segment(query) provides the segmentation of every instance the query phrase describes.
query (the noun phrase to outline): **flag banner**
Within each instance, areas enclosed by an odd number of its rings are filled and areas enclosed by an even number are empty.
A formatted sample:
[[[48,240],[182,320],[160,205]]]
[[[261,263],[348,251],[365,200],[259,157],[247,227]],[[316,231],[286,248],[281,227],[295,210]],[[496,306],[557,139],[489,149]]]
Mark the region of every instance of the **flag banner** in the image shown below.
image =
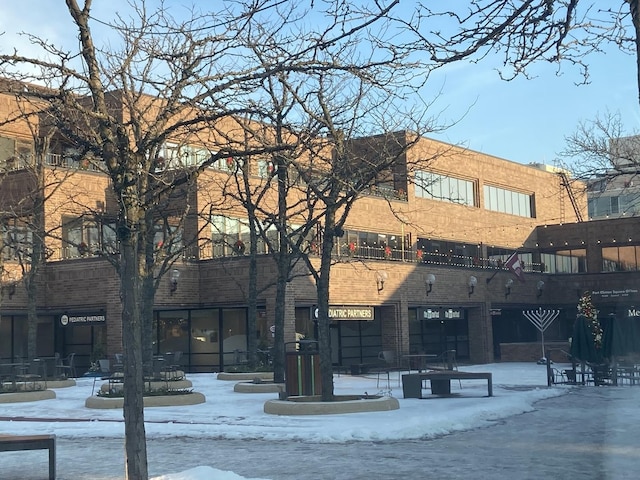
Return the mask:
[[[524,271],[523,266],[518,256],[517,251],[509,257],[505,263],[505,265],[520,281],[524,281]]]

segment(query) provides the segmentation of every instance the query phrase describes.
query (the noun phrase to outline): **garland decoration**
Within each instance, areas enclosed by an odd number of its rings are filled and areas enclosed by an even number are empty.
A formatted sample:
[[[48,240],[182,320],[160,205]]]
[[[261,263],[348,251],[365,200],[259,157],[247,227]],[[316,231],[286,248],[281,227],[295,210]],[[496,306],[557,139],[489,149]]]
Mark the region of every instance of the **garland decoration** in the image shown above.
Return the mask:
[[[595,308],[592,302],[591,293],[587,291],[585,291],[579,300],[577,307],[578,315],[582,315],[587,318],[593,337],[595,348],[599,350],[602,348],[603,331],[597,316],[598,312]]]
[[[239,255],[244,255],[245,251],[245,245],[243,241],[241,240],[237,240],[234,245],[234,249],[236,254]]]

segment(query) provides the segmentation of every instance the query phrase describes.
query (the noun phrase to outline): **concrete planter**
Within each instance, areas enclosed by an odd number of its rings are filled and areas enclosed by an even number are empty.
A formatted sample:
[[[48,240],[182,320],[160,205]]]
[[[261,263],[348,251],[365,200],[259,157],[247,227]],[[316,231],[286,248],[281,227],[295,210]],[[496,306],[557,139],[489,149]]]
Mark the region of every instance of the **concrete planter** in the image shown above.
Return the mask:
[[[319,396],[291,397],[285,400],[269,400],[264,405],[264,412],[268,414],[283,415],[312,415],[339,414],[363,412],[386,411],[399,409],[399,404],[398,400],[392,397],[383,396],[377,397],[365,397],[353,395],[355,396],[335,396],[336,400],[331,402],[321,402]]]
[[[144,384],[145,390],[156,390],[166,389],[177,390],[188,389],[192,387],[192,381],[185,379],[183,380],[160,381],[146,382]],[[123,388],[123,383],[113,383],[110,388],[115,392],[121,392]],[[109,392],[109,383],[103,383],[99,389],[103,392]]]
[[[279,393],[285,391],[285,384],[281,383],[267,382],[269,381],[259,382],[252,382],[242,382],[234,384],[234,392],[245,393]]]
[[[241,381],[245,380],[250,381],[259,378],[260,380],[273,382],[273,372],[251,372],[235,373],[221,372],[217,374],[217,380],[234,381]]]
[[[30,402],[51,399],[55,399],[56,395],[54,391],[50,390],[38,390],[34,391],[26,391],[11,393],[4,393],[0,394],[0,403]]]
[[[198,392],[192,392],[192,393],[176,395],[167,395],[147,396],[143,397],[143,401],[144,407],[186,406],[187,405],[194,405],[203,403],[207,400],[204,395]],[[85,408],[102,409],[110,409],[123,408],[124,397],[109,397],[93,396],[86,399],[85,404]]]

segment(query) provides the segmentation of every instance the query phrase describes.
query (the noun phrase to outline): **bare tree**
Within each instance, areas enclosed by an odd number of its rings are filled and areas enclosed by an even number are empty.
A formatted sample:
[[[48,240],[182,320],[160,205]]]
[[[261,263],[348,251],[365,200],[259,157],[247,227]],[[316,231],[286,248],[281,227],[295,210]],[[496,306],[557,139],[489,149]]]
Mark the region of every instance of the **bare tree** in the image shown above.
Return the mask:
[[[55,136],[56,130],[42,121],[47,119],[40,114],[48,106],[36,98],[39,96],[30,97],[30,91],[41,91],[40,87],[20,85],[14,82],[6,81],[0,83],[0,92],[9,98],[14,98],[14,112],[0,122],[0,126],[21,125],[28,138],[23,139],[15,154],[4,161],[5,165],[12,165],[13,171],[6,170],[0,178],[0,200],[4,211],[0,223],[3,229],[3,244],[6,254],[10,256],[19,270],[19,274],[14,270],[13,288],[19,283],[25,286],[27,297],[27,359],[32,361],[37,355],[36,349],[37,329],[37,305],[38,289],[42,267],[52,252],[46,246],[46,239],[60,239],[60,225],[46,225],[45,218],[46,214],[52,215],[55,202],[49,202],[59,191],[62,184],[71,181],[72,172],[45,168],[51,140]],[[22,187],[19,193],[19,197],[15,197],[15,188],[11,188],[11,183],[19,183]],[[70,204],[78,201],[72,194],[67,197]]]
[[[474,0],[467,2],[449,2],[442,8],[434,7],[430,2],[421,2],[420,11],[403,24],[417,35],[413,49],[427,51],[430,55],[434,68],[463,60],[478,62],[493,54],[501,55],[502,68],[498,70],[502,78],[508,80],[520,75],[526,75],[530,66],[536,62],[567,63],[579,67],[585,83],[589,80],[589,56],[600,53],[606,44],[612,44],[636,58],[638,90],[640,96],[640,16],[637,0],[619,0],[616,5],[605,5],[591,0],[527,0],[520,2],[505,0]]]
[[[640,136],[626,134],[619,115],[606,112],[593,120],[581,122],[574,133],[566,138],[567,145],[560,156],[559,166],[572,172],[574,178],[583,181],[583,185],[587,188],[590,201],[590,208],[596,216],[614,215],[636,216],[640,211],[640,192],[637,187],[640,170]],[[610,199],[613,194],[616,204],[610,205]],[[600,206],[600,199],[604,202]]]
[[[0,56],[0,73],[21,80],[46,80],[53,89],[39,98],[48,103],[49,119],[71,143],[98,159],[111,180],[117,208],[116,230],[120,265],[124,353],[126,357],[124,391],[125,442],[127,479],[148,477],[143,404],[143,315],[145,266],[151,221],[147,213],[158,198],[187,183],[210,164],[230,156],[249,158],[254,152],[247,152],[242,139],[227,140],[223,119],[248,115],[270,119],[252,100],[261,81],[283,74],[308,73],[326,78],[331,71],[351,74],[385,90],[394,88],[394,67],[414,70],[415,78],[419,78],[418,63],[409,64],[396,45],[372,33],[377,23],[381,33],[389,26],[384,22],[399,1],[377,2],[357,8],[347,2],[327,0],[309,6],[313,13],[328,16],[326,28],[315,31],[292,28],[309,10],[295,10],[293,1],[261,0],[225,4],[225,9],[209,16],[193,12],[187,19],[174,19],[164,8],[149,14],[143,1],[133,5],[135,19],[119,18],[111,30],[120,34],[118,47],[98,48],[92,33],[91,0],[86,0],[81,7],[76,0],[65,1],[80,40],[77,53],[59,49],[34,35],[29,38],[47,54],[41,58],[26,58],[17,53]],[[178,138],[210,149],[210,155],[178,173],[158,174],[155,162],[164,144]],[[271,14],[278,43],[264,42],[273,53],[263,50],[265,63],[248,54],[255,46],[251,32],[264,32]],[[297,111],[304,114],[305,98],[327,93],[322,91],[296,92]],[[368,53],[361,56],[356,47],[367,43]],[[335,133],[339,128],[332,127],[316,133]],[[283,145],[270,146],[274,155]],[[326,227],[330,233],[334,230],[332,219]],[[345,188],[344,177],[338,177],[341,187]]]

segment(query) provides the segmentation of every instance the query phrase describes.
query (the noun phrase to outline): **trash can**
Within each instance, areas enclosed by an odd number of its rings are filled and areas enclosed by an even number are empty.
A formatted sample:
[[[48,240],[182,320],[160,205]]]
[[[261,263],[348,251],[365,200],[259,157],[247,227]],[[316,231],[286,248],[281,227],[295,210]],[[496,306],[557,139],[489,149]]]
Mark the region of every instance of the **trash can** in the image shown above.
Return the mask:
[[[286,362],[285,379],[287,396],[309,396],[321,394],[321,384],[320,359],[317,350],[308,348],[295,351],[286,352]]]

